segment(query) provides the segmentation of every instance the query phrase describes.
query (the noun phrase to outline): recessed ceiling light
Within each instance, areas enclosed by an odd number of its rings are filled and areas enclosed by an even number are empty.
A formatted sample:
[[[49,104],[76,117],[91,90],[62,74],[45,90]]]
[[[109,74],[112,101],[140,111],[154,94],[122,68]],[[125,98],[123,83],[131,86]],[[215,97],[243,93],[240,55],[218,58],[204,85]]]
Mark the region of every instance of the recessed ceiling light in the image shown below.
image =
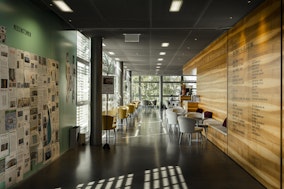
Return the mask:
[[[159,66],[163,64],[161,63],[157,63],[158,66],[159,64]]]
[[[102,46],[106,46],[103,42],[102,45]]]
[[[160,61],[163,61],[163,58],[159,58],[156,60]]]
[[[158,54],[162,55],[166,55],[166,52],[161,52]]]
[[[115,58],[116,61],[117,59],[117,61],[121,59],[119,58]]]
[[[113,52],[109,52],[110,55],[114,55],[116,53]]]
[[[172,0],[172,1],[169,11],[172,12],[179,12],[183,2],[182,0]]]
[[[193,40],[197,41],[199,39],[196,38]]]
[[[53,0],[53,3],[63,12],[73,12],[73,10],[62,0]]]
[[[160,45],[163,47],[168,47],[169,45],[169,43],[168,42],[164,42]]]
[[[159,67],[161,66],[156,66],[157,69],[161,68]]]

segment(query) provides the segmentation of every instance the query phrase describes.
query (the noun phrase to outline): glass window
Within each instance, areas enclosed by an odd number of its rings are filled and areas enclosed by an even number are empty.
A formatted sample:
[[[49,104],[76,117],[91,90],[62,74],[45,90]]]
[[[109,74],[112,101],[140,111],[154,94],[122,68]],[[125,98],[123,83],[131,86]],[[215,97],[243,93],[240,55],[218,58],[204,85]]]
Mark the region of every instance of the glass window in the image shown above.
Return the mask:
[[[139,93],[140,86],[138,82],[132,82],[132,96],[134,101],[137,100],[141,99],[140,98]]]
[[[78,108],[76,109],[77,113],[77,125],[81,126],[80,127],[80,132],[83,133],[89,133],[89,104],[84,104],[76,107]]]
[[[102,66],[103,75],[115,74],[115,66],[116,62],[104,52],[102,54],[103,63]]]
[[[139,84],[139,76],[133,76],[132,81],[132,91],[133,99],[141,100],[145,99],[154,100],[159,98],[160,94],[159,95],[160,90],[159,88],[160,84],[159,80],[161,76],[141,76],[141,81]],[[196,76],[192,75],[194,76],[183,76],[183,82],[182,80],[182,76],[162,76],[163,80],[162,87],[163,87],[162,91],[163,91],[162,101],[169,98],[172,94],[174,96],[174,100],[178,100],[181,93],[181,84],[185,84],[186,88],[192,89],[192,94],[196,94]]]
[[[142,99],[153,100],[157,99],[159,96],[159,83],[141,83],[141,95]]]
[[[187,82],[191,82],[196,83],[197,76],[183,76],[183,80]]]
[[[104,52],[102,54],[103,63],[102,64],[102,71],[103,71],[102,75],[113,76],[114,76],[114,94],[110,94],[106,95],[107,94],[102,94],[102,111],[110,110],[118,106],[121,97],[119,94],[120,83],[117,78],[117,76],[118,78],[121,74],[117,66],[117,62],[112,58],[109,56]]]
[[[181,93],[181,84],[179,83],[163,83],[163,95],[166,96],[174,95],[175,96],[179,96]]]
[[[102,94],[102,111],[107,111],[108,109],[108,111],[118,106],[117,100],[116,96],[117,98],[117,95],[111,94]]]
[[[89,61],[90,57],[90,42],[89,38],[87,38],[79,32],[77,32],[77,96],[76,117],[76,124],[81,127],[80,128],[80,132],[82,133],[86,133],[88,139],[88,135],[90,126],[89,120],[90,116],[89,112],[90,108],[90,69],[89,65],[90,65]]]
[[[88,133],[89,131],[89,109],[90,101],[89,103],[90,95],[90,82],[89,75],[90,77],[89,68],[89,64],[86,64],[78,61],[77,64],[77,108],[76,106],[77,112],[77,121],[76,119],[77,125],[81,126],[80,127],[80,132],[84,133]]]
[[[180,82],[181,80],[181,76],[163,76],[163,82]]]
[[[159,82],[160,78],[159,76],[141,76],[141,81],[144,82],[146,81],[151,82]]]
[[[78,57],[88,62],[90,61],[90,53],[89,48],[90,50],[90,42],[89,38],[85,37],[84,35],[79,32],[77,32],[77,57]]]
[[[85,102],[89,101],[89,65],[82,63],[78,61],[77,64],[77,102]]]
[[[139,82],[139,76],[132,76],[132,81],[135,82]]]

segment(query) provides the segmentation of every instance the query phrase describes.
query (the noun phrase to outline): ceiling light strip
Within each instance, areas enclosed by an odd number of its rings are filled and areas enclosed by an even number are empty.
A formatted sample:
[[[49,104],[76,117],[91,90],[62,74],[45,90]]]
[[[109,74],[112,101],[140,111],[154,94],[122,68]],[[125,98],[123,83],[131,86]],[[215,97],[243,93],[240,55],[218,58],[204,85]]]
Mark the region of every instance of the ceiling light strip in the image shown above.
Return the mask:
[[[183,1],[184,0],[172,0],[172,1],[169,11],[172,12],[179,12],[181,8]]]
[[[168,47],[169,45],[169,43],[168,42],[164,42],[160,45],[163,47]]]
[[[63,12],[73,12],[73,10],[62,0],[53,0],[53,3]]]

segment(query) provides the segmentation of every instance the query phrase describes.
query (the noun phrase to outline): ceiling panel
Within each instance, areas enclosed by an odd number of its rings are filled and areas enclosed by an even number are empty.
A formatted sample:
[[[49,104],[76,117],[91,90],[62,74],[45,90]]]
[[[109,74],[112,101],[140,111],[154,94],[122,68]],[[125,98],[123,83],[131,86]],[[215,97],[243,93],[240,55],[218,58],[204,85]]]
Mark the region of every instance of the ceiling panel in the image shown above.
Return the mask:
[[[69,27],[68,29],[77,29],[87,36],[101,36],[105,45],[102,49],[106,52],[112,51],[116,54],[109,56],[120,59],[129,70],[138,75],[152,74],[163,75],[182,75],[182,66],[201,51],[209,44],[216,39],[265,0],[252,0],[250,4],[245,0],[183,0],[181,11],[173,13],[168,11],[172,0],[85,0],[81,1],[75,0],[68,0],[64,1],[75,11],[72,13],[64,13],[60,11],[52,4],[51,0],[31,0],[35,4],[44,10],[48,9],[65,22]],[[135,43],[126,43],[124,40],[124,34],[140,34],[139,42]],[[162,57],[163,59],[160,70],[156,72],[157,59]],[[161,42],[169,42],[170,46],[166,48],[161,47]],[[166,52],[165,56],[158,55],[160,51]]]

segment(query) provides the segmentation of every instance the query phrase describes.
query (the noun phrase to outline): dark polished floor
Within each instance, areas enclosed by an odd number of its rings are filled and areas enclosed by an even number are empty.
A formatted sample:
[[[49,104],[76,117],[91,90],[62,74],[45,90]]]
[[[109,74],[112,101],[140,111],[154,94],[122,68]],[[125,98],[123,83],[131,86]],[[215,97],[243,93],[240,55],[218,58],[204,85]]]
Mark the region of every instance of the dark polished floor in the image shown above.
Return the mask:
[[[192,189],[261,189],[265,188],[257,181],[227,156],[208,141],[199,142],[195,141],[190,147],[185,137],[179,146],[177,132],[168,131],[167,127],[163,121],[163,113],[157,110],[150,109],[150,110],[141,110],[138,116],[129,120],[129,128],[117,131],[116,143],[113,136],[110,138],[110,150],[105,150],[101,147],[95,147],[87,145],[72,149],[67,152],[54,162],[19,184],[14,188],[35,189],[39,189],[46,188],[50,189],[59,188],[65,189],[114,188],[127,188],[138,189],[159,188]]]

